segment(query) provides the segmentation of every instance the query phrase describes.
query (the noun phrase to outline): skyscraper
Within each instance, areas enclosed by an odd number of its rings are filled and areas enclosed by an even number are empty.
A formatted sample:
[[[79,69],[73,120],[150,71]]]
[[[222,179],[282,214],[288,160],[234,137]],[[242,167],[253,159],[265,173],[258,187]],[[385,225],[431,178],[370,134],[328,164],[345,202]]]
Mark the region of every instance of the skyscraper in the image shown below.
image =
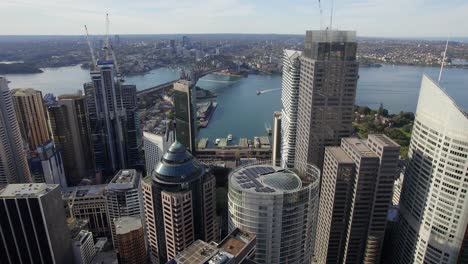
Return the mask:
[[[339,146],[341,138],[351,136],[352,130],[353,111],[358,77],[358,63],[356,59],[356,53],[357,45],[354,31],[343,31],[326,30],[322,31],[306,31],[305,48],[300,59],[300,75],[297,126],[296,153],[295,160],[301,164],[315,163],[322,170],[325,146]]]
[[[284,50],[283,61],[282,90],[282,95],[281,99],[282,105],[282,113],[281,132],[282,136],[281,159],[281,164],[283,167],[290,166],[294,166],[296,147],[297,121],[299,94],[300,60],[301,52],[292,50]]]
[[[0,183],[12,183],[31,182],[31,177],[19,127],[10,91],[8,87],[8,81],[4,78],[0,76]]]
[[[169,147],[174,141],[174,131],[165,131],[167,132],[163,135],[154,134],[149,132],[143,132],[143,140],[145,155],[145,165],[147,173],[150,174],[155,168],[163,156],[167,151]]]
[[[180,80],[174,84],[174,99],[175,109],[176,131],[176,140],[188,148],[191,153],[195,153],[195,148],[196,126],[195,122],[196,118],[196,113],[195,109],[196,101],[195,93],[191,89],[192,83],[186,80]]]
[[[84,86],[86,97],[86,105],[90,130],[90,135],[94,161],[95,170],[106,175],[113,175],[117,170],[127,168],[132,168],[139,162],[138,138],[139,132],[138,119],[136,110],[137,106],[136,91],[135,85],[125,85],[121,83],[121,79],[117,77],[114,61],[97,61],[97,70],[92,70],[91,75],[92,83],[86,83]]]
[[[57,184],[61,187],[67,187],[67,183],[66,181],[65,174],[62,157],[60,152],[56,150],[53,141],[48,142],[48,143],[40,145],[37,150],[37,154],[41,160],[42,169],[44,178],[44,183],[51,184]]]
[[[124,264],[143,264],[147,263],[147,259],[144,230],[142,223],[142,219],[139,217],[133,217],[128,216],[119,218],[115,219],[116,231],[116,237],[117,245],[116,249],[118,254],[119,263]]]
[[[114,221],[119,218],[129,216],[134,216],[139,218],[143,218],[143,206],[141,194],[141,186],[140,188],[141,175],[135,170],[120,170],[114,177],[108,185],[105,193],[107,204],[108,216],[111,229],[112,237],[114,248],[118,248],[116,236],[116,226]]]
[[[233,171],[229,177],[229,191],[228,195],[229,213],[229,231],[239,228],[256,234],[257,241],[254,261],[260,264],[300,263],[309,264],[313,255],[317,207],[318,203],[319,183],[320,171],[314,166],[308,166],[308,172],[300,176],[291,170],[266,164],[267,165],[248,165],[240,167]]]
[[[76,185],[80,184],[81,180],[92,174],[92,160],[91,151],[89,143],[88,125],[86,117],[85,104],[85,97],[79,93],[74,95],[65,95],[59,96],[59,100],[55,103],[48,107],[51,129],[56,147],[62,154],[64,167],[66,174],[68,185]]]
[[[12,95],[13,101],[21,133],[23,138],[28,143],[30,151],[36,151],[39,145],[49,142],[51,139],[48,123],[48,116],[43,102],[42,93],[39,91],[32,89],[12,89]]]
[[[400,209],[399,238],[397,251],[396,263],[456,263],[465,234],[468,223],[468,122],[468,115],[433,81],[429,77],[423,76],[409,150],[407,163],[400,201]]]
[[[216,213],[216,181],[209,169],[200,163],[187,151],[185,146],[176,141],[170,147],[152,173],[144,179],[143,184],[144,203],[147,233],[151,259],[153,263],[165,263],[171,259],[197,239],[201,239],[205,241],[212,241],[216,239],[217,233],[215,229]]]
[[[273,129],[273,133],[272,138],[273,136],[272,142],[273,140],[272,153],[272,165],[275,166],[280,166],[281,164],[281,149],[282,137],[281,133],[282,117],[282,113],[280,112],[274,112]]]
[[[60,188],[56,185],[49,185],[42,183],[40,184],[9,184],[0,194],[0,263],[68,263],[73,257],[70,240],[63,210],[63,203],[61,197]]]
[[[384,238],[388,211],[391,204],[393,182],[398,174],[398,161],[400,150],[400,146],[385,135],[369,135],[366,141],[355,138],[346,138],[342,139],[341,147],[326,147],[322,178],[316,242],[315,247],[315,259],[317,263],[380,263],[380,255]]]

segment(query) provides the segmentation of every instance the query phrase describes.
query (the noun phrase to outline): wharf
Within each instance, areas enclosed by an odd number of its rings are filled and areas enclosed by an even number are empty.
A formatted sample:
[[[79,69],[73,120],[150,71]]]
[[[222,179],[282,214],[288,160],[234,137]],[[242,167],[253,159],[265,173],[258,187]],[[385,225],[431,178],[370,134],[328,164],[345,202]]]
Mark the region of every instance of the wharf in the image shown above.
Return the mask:
[[[205,149],[207,147],[208,143],[208,138],[202,138],[198,141],[197,148],[200,149]]]

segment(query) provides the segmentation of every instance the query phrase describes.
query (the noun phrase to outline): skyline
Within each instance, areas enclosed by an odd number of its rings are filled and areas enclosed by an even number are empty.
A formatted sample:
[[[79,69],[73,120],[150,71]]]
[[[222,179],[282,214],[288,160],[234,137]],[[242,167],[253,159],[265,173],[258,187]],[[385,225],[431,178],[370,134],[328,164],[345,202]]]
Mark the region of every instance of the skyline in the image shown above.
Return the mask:
[[[310,28],[325,28],[329,23],[332,0],[320,0],[324,16],[320,19],[319,0],[298,0],[285,5],[285,1],[274,0],[270,1],[261,0],[251,3],[245,0],[209,0],[202,3],[192,0],[183,0],[175,2],[142,0],[131,4],[122,0],[114,1],[105,0],[98,3],[87,0],[72,1],[68,0],[46,0],[38,2],[33,0],[7,0],[0,3],[3,12],[0,23],[11,26],[0,29],[0,35],[84,35],[83,25],[87,24],[91,35],[105,34],[105,14],[109,13],[111,21],[110,34],[212,34],[216,33],[279,34],[299,34]],[[391,1],[385,0],[343,0],[335,2],[333,29],[355,30],[362,36],[396,38],[443,38],[449,36],[468,37],[468,28],[460,27],[468,10],[468,2],[461,0],[452,0],[443,2],[432,0],[414,0],[410,3],[400,0]]]

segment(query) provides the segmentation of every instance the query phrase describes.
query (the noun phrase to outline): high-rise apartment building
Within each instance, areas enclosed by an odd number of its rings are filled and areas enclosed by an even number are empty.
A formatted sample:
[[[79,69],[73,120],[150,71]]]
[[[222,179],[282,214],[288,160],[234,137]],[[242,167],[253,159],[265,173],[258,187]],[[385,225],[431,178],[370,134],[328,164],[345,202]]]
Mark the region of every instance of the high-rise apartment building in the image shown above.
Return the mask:
[[[115,220],[116,232],[116,240],[119,263],[124,264],[143,264],[147,263],[147,258],[145,240],[145,236],[141,217],[135,217],[125,216],[127,217],[122,217]]]
[[[143,186],[144,203],[147,235],[151,259],[153,263],[164,263],[173,258],[197,239],[201,239],[205,241],[214,241],[217,236],[216,223],[216,181],[209,169],[195,159],[182,144],[176,141],[172,144],[159,163],[149,176],[144,179]]]
[[[133,168],[139,161],[138,139],[139,133],[138,119],[136,110],[137,106],[136,89],[135,85],[124,85],[117,76],[114,61],[98,61],[96,70],[91,70],[91,76],[92,82],[84,85],[86,97],[86,104],[90,133],[91,144],[94,162],[94,167],[97,172],[101,172],[106,176],[112,175],[120,169],[129,168]]]
[[[30,150],[35,152],[39,145],[49,142],[51,139],[48,122],[48,117],[46,109],[43,103],[42,92],[32,89],[13,89],[11,92],[20,130],[23,138],[28,144]]]
[[[31,177],[26,154],[23,144],[21,134],[18,123],[10,91],[8,85],[8,81],[4,78],[0,76],[0,183],[12,183],[31,182]]]
[[[272,144],[273,142],[272,149],[272,165],[275,166],[280,166],[281,164],[281,158],[282,136],[281,132],[282,118],[282,113],[280,112],[274,112],[273,127]]]
[[[64,167],[66,174],[68,185],[78,185],[85,178],[92,175],[92,158],[89,140],[88,127],[85,108],[85,97],[80,94],[66,95],[59,96],[59,100],[48,107],[52,135],[57,149],[62,153]]]
[[[96,251],[92,233],[86,230],[82,230],[76,234],[72,239],[72,245],[74,257],[74,264],[89,264],[92,260],[96,254]]]
[[[300,60],[301,52],[292,50],[284,50],[283,61],[282,88],[282,94],[281,98],[282,106],[282,117],[281,128],[282,132],[281,163],[282,167],[294,166],[296,150],[297,124],[298,111],[299,91],[300,69]]]
[[[400,213],[399,234],[396,263],[456,263],[464,239],[468,221],[468,115],[432,80],[428,76],[423,76],[408,155],[408,162],[406,167],[400,201]]]
[[[353,111],[358,77],[358,63],[356,59],[356,51],[357,47],[355,31],[348,31],[324,30],[320,31],[306,31],[305,48],[300,59],[300,74],[297,117],[297,131],[295,160],[300,164],[315,164],[321,169],[323,163],[325,146],[339,146],[341,138],[350,136],[352,132]]]
[[[342,139],[341,147],[326,147],[322,175],[322,179],[315,251],[315,263],[380,263],[380,255],[384,238],[388,211],[390,207],[392,198],[392,189],[394,180],[398,174],[398,161],[400,150],[400,146],[385,135],[369,135],[366,141],[355,138],[346,138]]]
[[[229,214],[229,231],[239,228],[256,234],[256,248],[254,260],[258,263],[263,264],[297,263],[309,264],[313,255],[315,231],[318,203],[320,171],[314,166],[307,166],[307,173],[300,176],[291,170],[266,164],[262,165],[244,165],[234,170],[229,177],[229,190],[228,194]]]
[[[192,91],[192,82],[185,80],[180,80],[174,84],[174,101],[175,109],[176,131],[176,140],[188,148],[191,153],[195,153],[195,149],[196,127],[196,93]]]
[[[154,170],[156,166],[167,151],[169,147],[174,141],[174,131],[168,131],[163,135],[155,134],[148,132],[143,132],[143,140],[145,155],[145,165],[147,174],[151,174],[152,170]]]
[[[84,185],[86,186],[71,187],[62,190],[62,199],[65,206],[65,212],[68,217],[75,218],[79,220],[87,220],[88,222],[89,231],[93,233],[97,237],[105,237],[112,238],[111,231],[109,222],[106,197],[105,196],[105,190],[108,185]]]
[[[51,141],[44,144],[39,145],[37,150],[37,154],[41,161],[41,165],[44,179],[44,183],[51,184],[57,184],[61,187],[67,187],[65,172],[64,170],[62,157],[60,152],[56,150],[53,141]]]
[[[130,216],[134,216],[138,218],[143,218],[143,206],[141,192],[141,187],[140,183],[141,179],[141,175],[137,171],[132,169],[133,170],[120,170],[114,177],[107,186],[105,195],[106,197],[109,222],[111,229],[112,237],[114,248],[118,248],[117,244],[115,220],[122,217]]]
[[[42,183],[40,184],[11,184],[6,187],[0,193],[0,263],[9,263],[13,264],[22,263],[68,263],[73,257],[70,240],[61,198],[60,188],[56,185],[49,185]]]

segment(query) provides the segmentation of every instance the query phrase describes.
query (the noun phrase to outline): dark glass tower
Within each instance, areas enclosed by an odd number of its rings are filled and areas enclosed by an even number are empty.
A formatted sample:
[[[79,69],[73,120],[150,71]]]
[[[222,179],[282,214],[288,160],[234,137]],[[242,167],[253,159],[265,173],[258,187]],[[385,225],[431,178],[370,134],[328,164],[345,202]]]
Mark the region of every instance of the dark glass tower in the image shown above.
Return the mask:
[[[93,152],[94,164],[96,172],[101,172],[105,175],[111,175],[120,169],[129,168],[134,168],[139,161],[138,146],[138,142],[139,128],[137,123],[138,119],[136,111],[137,103],[135,85],[125,85],[121,83],[121,79],[117,77],[115,66],[113,61],[98,61],[96,70],[91,71],[92,83],[88,83],[84,85],[86,96],[87,111],[89,124],[91,144]]]
[[[192,156],[181,143],[175,142],[171,146],[151,175],[145,178],[143,182],[144,204],[150,253],[153,263],[165,263],[182,251],[194,241],[200,239],[207,241],[213,241],[217,238],[215,223],[216,206],[215,189],[215,179],[209,170]]]
[[[356,59],[356,53],[357,45],[354,31],[321,30],[323,31],[306,31],[305,48],[300,60],[300,72],[296,147],[295,162],[299,164],[315,164],[321,169],[323,168],[324,152],[326,146],[339,146],[342,138],[350,136],[352,132],[353,111],[358,77],[358,63]]]
[[[186,80],[180,80],[174,84],[174,99],[175,109],[176,131],[176,139],[181,143],[188,148],[191,153],[195,153],[195,134],[196,132],[195,121],[196,109],[195,111],[196,100],[195,93],[192,93],[191,82]]]

